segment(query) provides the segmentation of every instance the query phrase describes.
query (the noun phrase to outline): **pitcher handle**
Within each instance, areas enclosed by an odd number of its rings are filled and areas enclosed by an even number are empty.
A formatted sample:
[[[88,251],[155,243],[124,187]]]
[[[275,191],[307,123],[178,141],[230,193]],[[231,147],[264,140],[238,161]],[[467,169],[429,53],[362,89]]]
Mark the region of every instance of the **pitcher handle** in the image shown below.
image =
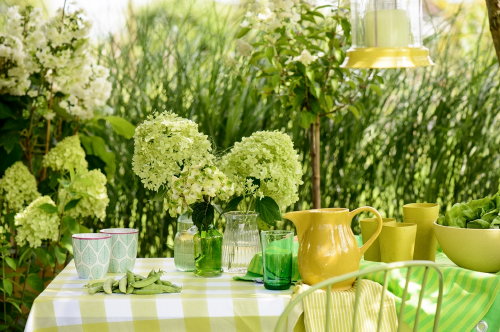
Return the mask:
[[[369,212],[373,213],[376,217],[378,222],[378,226],[376,230],[372,236],[367,240],[365,244],[360,247],[360,252],[362,256],[368,248],[369,248],[379,235],[382,229],[383,223],[382,217],[381,216],[377,210],[373,208],[368,206],[364,206],[356,209],[350,212],[350,213],[351,220],[356,215],[362,212]]]

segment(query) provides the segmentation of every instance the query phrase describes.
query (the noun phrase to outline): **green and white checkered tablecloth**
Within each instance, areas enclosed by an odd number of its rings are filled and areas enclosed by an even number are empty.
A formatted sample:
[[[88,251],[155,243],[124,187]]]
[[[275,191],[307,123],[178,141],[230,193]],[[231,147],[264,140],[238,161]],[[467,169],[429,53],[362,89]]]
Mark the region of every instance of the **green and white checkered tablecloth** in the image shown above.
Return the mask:
[[[193,273],[176,271],[172,258],[137,259],[133,272],[146,276],[151,269],[161,269],[167,272],[162,278],[182,286],[182,292],[177,294],[144,295],[102,294],[89,295],[84,287],[87,281],[78,278],[74,263],[70,262],[65,268],[36,299],[31,310],[25,331],[93,331],[194,331],[272,331],[278,319],[291,297],[291,289],[286,291],[268,291],[260,284],[234,281],[231,274],[224,274],[220,277],[210,278],[196,277]],[[122,274],[108,274],[119,278]]]

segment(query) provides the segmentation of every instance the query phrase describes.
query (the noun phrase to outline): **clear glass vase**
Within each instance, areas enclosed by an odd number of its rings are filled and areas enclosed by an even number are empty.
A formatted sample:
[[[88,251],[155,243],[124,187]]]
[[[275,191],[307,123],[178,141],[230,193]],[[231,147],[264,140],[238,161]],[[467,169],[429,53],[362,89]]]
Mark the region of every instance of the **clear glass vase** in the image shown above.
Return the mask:
[[[222,236],[218,230],[213,228],[207,229],[209,230],[199,232],[194,235],[195,273],[196,275],[204,277],[212,277],[220,275],[222,272],[221,264],[222,254]]]
[[[222,264],[224,272],[237,273],[246,273],[248,265],[252,259],[260,250],[260,243],[259,232],[257,224],[257,214],[253,212],[246,213],[244,212],[235,211],[224,214],[226,223],[223,241],[223,253]]]
[[[177,269],[181,271],[194,271],[195,267],[194,262],[194,242],[193,240],[194,236],[197,232],[197,227],[193,223],[191,217],[186,215],[182,215],[178,217],[177,224],[177,232],[174,239],[174,262]]]

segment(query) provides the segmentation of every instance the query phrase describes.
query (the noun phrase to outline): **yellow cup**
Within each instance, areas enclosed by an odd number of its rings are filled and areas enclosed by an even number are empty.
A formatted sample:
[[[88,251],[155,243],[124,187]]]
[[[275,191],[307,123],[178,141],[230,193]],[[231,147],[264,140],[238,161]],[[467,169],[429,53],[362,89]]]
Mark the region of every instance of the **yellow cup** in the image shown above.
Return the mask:
[[[383,228],[379,236],[381,261],[387,263],[391,262],[412,260],[414,255],[415,240],[417,231],[417,225],[414,223],[395,223],[393,224],[384,224]]]
[[[438,219],[439,213],[439,205],[436,203],[411,203],[403,206],[403,216],[404,222],[415,223],[417,224],[417,231],[415,243],[414,260],[429,260],[434,261],[437,247],[437,241],[434,234],[433,223]]]
[[[367,242],[372,236],[375,232],[378,226],[377,218],[366,218],[360,220],[360,224],[362,236],[363,244]],[[378,237],[373,243],[366,251],[364,254],[364,259],[370,261],[375,261],[379,262],[381,258],[380,254],[379,241]],[[382,218],[384,226],[388,224],[395,224],[397,219],[392,218]]]

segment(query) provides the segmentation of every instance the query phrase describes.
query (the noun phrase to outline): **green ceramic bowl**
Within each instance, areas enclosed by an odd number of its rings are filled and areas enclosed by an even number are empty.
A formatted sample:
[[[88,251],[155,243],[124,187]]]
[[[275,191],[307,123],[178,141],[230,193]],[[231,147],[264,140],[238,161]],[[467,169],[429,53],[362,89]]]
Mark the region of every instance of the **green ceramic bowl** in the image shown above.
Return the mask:
[[[500,271],[500,229],[470,229],[446,226],[440,225],[434,222],[434,229],[436,237],[444,253],[456,264],[461,267],[481,272],[486,272],[495,273]]]

